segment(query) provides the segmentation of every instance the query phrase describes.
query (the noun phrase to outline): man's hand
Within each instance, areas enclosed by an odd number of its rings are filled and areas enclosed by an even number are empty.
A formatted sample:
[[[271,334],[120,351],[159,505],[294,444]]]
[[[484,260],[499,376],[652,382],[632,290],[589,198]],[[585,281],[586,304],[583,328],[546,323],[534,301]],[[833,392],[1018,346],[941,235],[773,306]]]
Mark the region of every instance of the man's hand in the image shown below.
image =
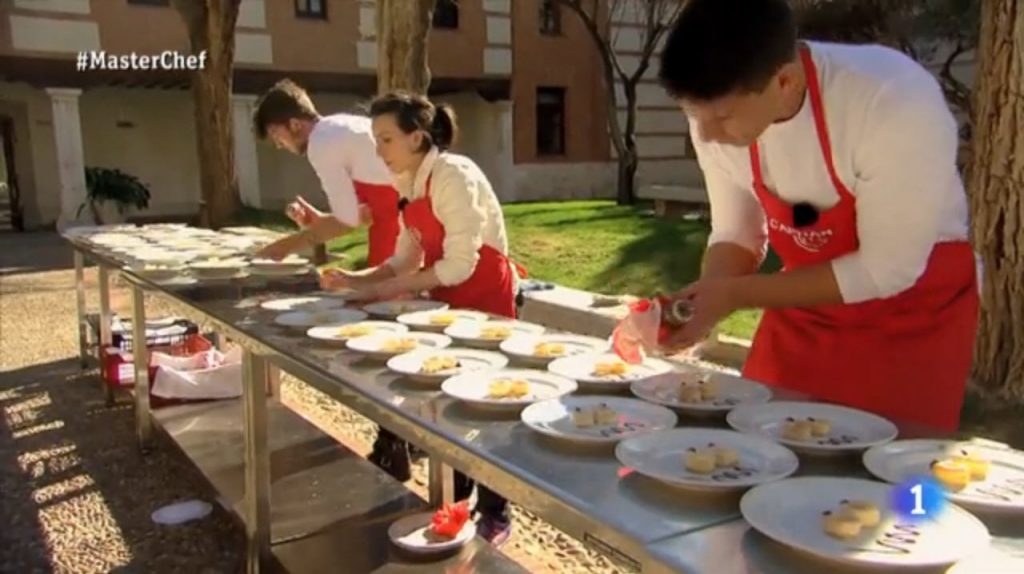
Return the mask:
[[[286,216],[301,228],[305,228],[311,225],[324,214],[311,205],[300,196],[296,196],[295,200],[287,205],[285,212]]]
[[[681,291],[671,296],[672,299],[685,299],[691,302],[693,309],[693,317],[672,336],[664,346],[668,352],[680,352],[700,342],[707,337],[715,326],[722,320],[740,307],[735,296],[736,277],[702,279],[690,284]]]
[[[310,246],[310,241],[303,232],[289,235],[270,244],[265,246],[255,253],[257,257],[280,260],[293,253],[299,252]]]

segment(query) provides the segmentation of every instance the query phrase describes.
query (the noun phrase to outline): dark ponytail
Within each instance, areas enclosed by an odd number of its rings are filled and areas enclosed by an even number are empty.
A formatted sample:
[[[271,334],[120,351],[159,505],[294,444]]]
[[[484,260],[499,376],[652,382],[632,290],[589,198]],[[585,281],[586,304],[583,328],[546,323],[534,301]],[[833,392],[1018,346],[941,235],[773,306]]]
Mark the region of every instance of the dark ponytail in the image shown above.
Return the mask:
[[[428,152],[431,146],[436,146],[442,151],[448,150],[455,142],[457,135],[456,115],[453,108],[447,104],[435,105],[424,96],[402,92],[389,92],[374,99],[370,104],[369,113],[372,118],[389,114],[394,116],[398,126],[404,133],[409,134],[419,130],[427,134],[419,151]]]
[[[430,133],[433,144],[443,151],[448,150],[454,143],[457,137],[458,130],[457,123],[456,114],[453,108],[447,104],[441,104],[435,107],[435,111]]]

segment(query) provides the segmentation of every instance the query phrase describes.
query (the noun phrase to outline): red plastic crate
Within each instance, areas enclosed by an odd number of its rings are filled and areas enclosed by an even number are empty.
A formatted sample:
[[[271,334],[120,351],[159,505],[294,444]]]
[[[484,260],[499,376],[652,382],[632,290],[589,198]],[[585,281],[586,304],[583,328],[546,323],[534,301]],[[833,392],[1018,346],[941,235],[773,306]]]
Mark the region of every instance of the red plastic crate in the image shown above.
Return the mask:
[[[134,385],[134,363],[132,354],[115,347],[109,347],[103,350],[101,365],[101,375],[105,385],[113,389],[131,389]],[[185,356],[207,351],[213,348],[213,343],[206,338],[199,334],[190,334],[183,337],[181,342],[169,345],[153,345],[147,346],[149,353],[158,352],[174,356]],[[178,404],[186,401],[173,400],[152,396],[152,384],[155,378],[157,367],[152,364],[150,355],[149,375],[151,406],[160,406],[170,404]]]

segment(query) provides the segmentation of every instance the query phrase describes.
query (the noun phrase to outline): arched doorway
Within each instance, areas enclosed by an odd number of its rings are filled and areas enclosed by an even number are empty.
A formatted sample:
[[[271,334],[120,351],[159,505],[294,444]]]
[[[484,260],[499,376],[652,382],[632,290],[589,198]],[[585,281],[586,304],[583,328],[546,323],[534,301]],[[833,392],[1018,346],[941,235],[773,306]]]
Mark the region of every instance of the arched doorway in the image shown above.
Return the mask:
[[[0,231],[15,230],[19,231],[23,230],[23,222],[14,151],[15,142],[14,123],[11,117],[5,116],[0,116]]]

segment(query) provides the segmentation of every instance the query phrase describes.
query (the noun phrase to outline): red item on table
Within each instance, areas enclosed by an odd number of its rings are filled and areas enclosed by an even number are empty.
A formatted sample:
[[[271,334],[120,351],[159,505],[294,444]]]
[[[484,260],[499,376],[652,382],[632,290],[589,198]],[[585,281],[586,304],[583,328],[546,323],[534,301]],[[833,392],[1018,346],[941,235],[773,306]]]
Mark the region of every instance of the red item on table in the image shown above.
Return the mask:
[[[614,330],[612,337],[612,349],[624,361],[631,364],[638,364],[643,361],[645,353],[650,353],[666,342],[675,330],[681,327],[689,319],[690,307],[688,301],[674,300],[661,296],[650,299],[640,300],[629,305],[629,313]]]
[[[464,500],[454,504],[446,504],[433,515],[431,523],[431,531],[438,536],[450,539],[455,538],[460,532],[470,517],[468,500]]]

